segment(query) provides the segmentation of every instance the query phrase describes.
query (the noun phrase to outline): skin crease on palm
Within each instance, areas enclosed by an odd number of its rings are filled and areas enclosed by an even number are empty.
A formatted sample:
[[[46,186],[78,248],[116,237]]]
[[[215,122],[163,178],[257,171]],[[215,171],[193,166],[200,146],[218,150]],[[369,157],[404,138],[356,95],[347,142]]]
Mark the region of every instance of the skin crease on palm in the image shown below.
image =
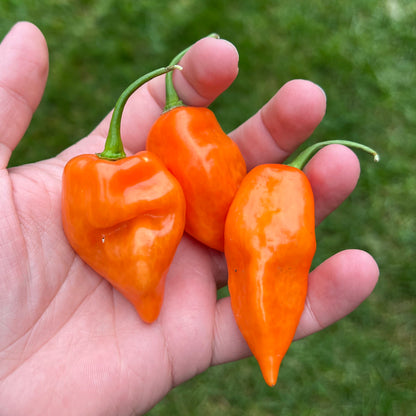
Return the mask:
[[[183,238],[168,274],[163,308],[157,321],[150,326],[141,322],[133,307],[103,279],[82,262],[68,244],[63,233],[60,214],[61,177],[64,164],[74,155],[102,151],[110,117],[106,117],[91,134],[54,158],[32,164],[6,169],[11,153],[23,136],[40,101],[48,75],[48,53],[45,38],[33,24],[22,22],[14,26],[0,46],[0,204],[0,407],[6,415],[122,415],[141,414],[156,404],[175,386],[215,365],[247,357],[250,353],[235,324],[228,297],[217,301],[216,289],[226,284],[227,274],[223,255],[207,249],[187,236]],[[260,111],[230,134],[240,147],[250,169],[260,163],[282,161],[313,133],[325,114],[326,97],[319,87],[308,81],[294,80],[285,84]],[[310,273],[307,302],[295,338],[300,338],[318,331],[350,313],[371,293],[378,279],[378,266],[370,255],[360,250],[347,250],[334,255]],[[232,83],[238,72],[238,53],[228,41],[206,38],[198,42],[182,60],[183,71],[174,73],[174,82],[185,104],[207,106]],[[343,146],[331,145],[318,152],[305,168],[315,194],[317,223],[333,211],[354,189],[360,173],[358,160],[354,153]],[[146,134],[162,110],[164,98],[163,78],[158,78],[136,92],[127,104],[122,123],[123,141],[128,154],[144,149]],[[222,66],[206,64],[212,61],[222,62]]]

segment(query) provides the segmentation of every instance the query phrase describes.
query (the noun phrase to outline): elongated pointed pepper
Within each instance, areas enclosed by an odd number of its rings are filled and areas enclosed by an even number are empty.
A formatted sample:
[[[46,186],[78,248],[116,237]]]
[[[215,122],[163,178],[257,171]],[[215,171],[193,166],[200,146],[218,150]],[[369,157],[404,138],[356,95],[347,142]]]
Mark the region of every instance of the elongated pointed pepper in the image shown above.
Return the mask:
[[[143,151],[126,158],[120,135],[120,125],[123,108],[130,95],[143,84],[152,78],[172,70],[178,67],[169,67],[156,70],[140,78],[129,86],[120,97],[116,104],[111,121],[104,151],[98,155],[88,154],[78,156],[70,160],[64,168],[62,195],[62,217],[64,230],[70,244],[82,259],[99,274],[106,279],[132,303],[143,320],[150,323],[156,319],[162,305],[165,277],[184,230],[185,218],[185,199],[179,183],[165,167],[158,157],[147,151]]]
[[[163,113],[153,126],[147,138],[147,150],[151,151],[159,156],[169,170],[180,182],[186,198],[186,222],[185,231],[204,244],[217,250],[223,251],[225,218],[236,191],[246,173],[246,167],[244,159],[237,145],[225,134],[212,111],[207,108],[185,106],[179,98],[173,86],[171,73],[166,75],[166,105]],[[171,65],[178,63],[181,58],[190,48],[186,48],[172,60]]]
[[[257,166],[250,171],[242,182],[228,213],[225,228],[225,255],[228,267],[228,282],[232,308],[237,324],[250,349],[257,360],[266,383],[272,387],[276,383],[281,362],[292,341],[304,307],[308,285],[308,274],[316,249],[315,228],[314,196],[308,179],[301,169],[314,152],[321,147],[329,144],[336,143],[358,148],[373,154],[378,161],[378,156],[372,149],[354,142],[335,140],[315,144],[299,155],[291,165],[275,164],[268,164]]]

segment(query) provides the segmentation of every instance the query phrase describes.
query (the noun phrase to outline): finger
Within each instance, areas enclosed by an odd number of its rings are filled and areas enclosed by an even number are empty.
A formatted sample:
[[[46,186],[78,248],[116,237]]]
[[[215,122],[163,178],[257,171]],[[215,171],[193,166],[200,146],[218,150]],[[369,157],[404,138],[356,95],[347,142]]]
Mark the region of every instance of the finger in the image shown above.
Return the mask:
[[[225,40],[210,38],[204,38],[195,44],[179,63],[183,66],[183,71],[176,71],[173,73],[174,85],[181,99],[186,105],[199,106],[207,106],[219,95],[228,88],[235,79],[238,73],[238,53],[234,45]],[[164,91],[164,86],[159,79],[159,83]],[[164,94],[160,97],[164,100]]]
[[[310,161],[305,168],[305,172],[311,184],[315,200],[315,210],[316,224],[319,224],[324,218],[338,207],[351,193],[354,189],[358,181],[360,173],[360,164],[358,159],[354,152],[345,146],[337,145],[329,145],[320,150]]]
[[[187,105],[200,106],[207,106],[233,82],[238,72],[238,53],[232,44],[222,39],[204,38],[197,42],[183,58],[180,63],[183,67],[183,71],[174,71],[173,78],[175,87],[179,96]],[[147,136],[152,125],[161,114],[165,103],[165,77],[157,77],[142,87],[131,96],[124,109],[121,129],[123,142],[127,150],[134,152],[144,149]],[[108,130],[111,114],[109,114],[92,133],[105,137]],[[219,61],[222,65],[216,65]]]
[[[292,80],[284,85],[269,102],[252,117],[234,131],[230,135],[238,144],[246,160],[248,169],[262,163],[281,162],[312,134],[323,118],[326,110],[326,97],[322,89],[312,82],[301,80]]]
[[[0,168],[6,167],[12,152],[24,134],[41,99],[47,79],[48,69],[48,52],[46,42],[42,34],[36,26],[27,22],[19,22],[11,29],[0,45]]]
[[[169,348],[172,359],[171,366],[172,383],[175,386],[194,376],[208,366],[211,354],[211,344],[206,341],[212,338],[213,319],[216,302],[216,290],[215,283],[210,275],[210,262],[202,245],[196,244],[193,239],[185,236],[182,240],[178,248],[166,279],[165,292],[162,309],[158,321],[163,329],[164,337]]]
[[[320,330],[332,324],[347,315],[359,306],[372,292],[378,280],[379,270],[376,262],[367,252],[359,250],[346,250],[331,257],[310,273],[307,298],[304,311],[299,324],[295,337],[297,339],[304,337]]]
[[[307,298],[304,310],[294,340],[298,339],[319,331],[347,315],[368,297],[377,283],[379,272],[376,262],[368,253],[358,250],[346,250],[335,255],[323,263],[310,273]],[[214,365],[236,360],[249,356],[250,351],[237,326],[233,315],[229,298],[224,298],[217,301],[216,317],[213,344],[212,364]]]
[[[248,357],[252,354],[238,327],[231,308],[230,298],[226,297],[218,300],[217,303],[213,336],[212,349],[212,358],[211,365],[218,365]]]

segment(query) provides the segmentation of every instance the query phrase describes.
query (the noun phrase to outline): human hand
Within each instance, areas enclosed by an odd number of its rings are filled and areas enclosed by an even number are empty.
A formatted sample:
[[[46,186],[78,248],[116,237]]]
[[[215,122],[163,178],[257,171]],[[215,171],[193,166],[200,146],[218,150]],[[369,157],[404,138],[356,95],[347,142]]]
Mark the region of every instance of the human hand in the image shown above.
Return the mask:
[[[108,115],[90,135],[54,158],[33,164],[6,169],[11,153],[23,135],[40,100],[47,77],[48,59],[46,43],[38,29],[29,23],[18,23],[0,45],[0,211],[0,406],[7,415],[32,414],[122,415],[142,413],[152,407],[173,387],[214,365],[246,357],[250,352],[235,323],[228,298],[217,300],[217,289],[226,284],[227,275],[224,255],[206,248],[185,234],[167,276],[164,302],[159,318],[151,325],[142,323],[133,306],[82,261],[66,242],[61,223],[61,176],[64,165],[74,155],[102,151],[110,119]],[[326,101],[321,89],[308,81],[295,80],[285,84],[258,113],[230,134],[240,147],[249,168],[261,163],[282,161],[309,137],[324,116]],[[347,250],[333,256],[310,273],[307,302],[296,335],[300,338],[324,328],[352,311],[370,294],[378,278],[378,268],[371,256],[359,250]],[[230,85],[237,74],[238,57],[235,48],[226,41],[207,38],[197,43],[181,62],[185,70],[174,73],[175,85],[186,104],[206,106]],[[317,224],[336,208],[353,190],[359,177],[359,163],[354,153],[345,147],[332,145],[318,152],[305,168],[312,185],[316,201],[316,218]],[[159,77],[138,91],[130,99],[123,114],[122,129],[124,147],[130,154],[144,149],[147,132],[160,113],[164,103],[164,80]],[[213,59],[222,62],[222,66],[203,65]]]

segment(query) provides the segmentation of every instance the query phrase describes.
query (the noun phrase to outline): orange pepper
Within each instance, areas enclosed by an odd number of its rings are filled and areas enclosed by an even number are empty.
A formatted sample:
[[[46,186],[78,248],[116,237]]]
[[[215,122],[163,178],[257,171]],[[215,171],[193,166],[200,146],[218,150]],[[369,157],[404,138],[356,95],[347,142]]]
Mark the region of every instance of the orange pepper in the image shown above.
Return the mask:
[[[206,108],[184,106],[178,97],[173,87],[171,74],[166,75],[166,104],[164,112],[152,127],[147,139],[147,149],[160,157],[168,169],[179,181],[185,194],[186,204],[186,220],[185,231],[204,244],[219,251],[223,251],[224,241],[224,225],[227,212],[239,185],[246,173],[245,161],[237,145],[225,134],[212,111]],[[172,60],[171,65],[176,64],[189,48],[187,48]]]
[[[291,165],[271,164],[261,165],[254,168],[244,178],[229,210],[225,226],[225,255],[228,267],[228,281],[232,310],[241,332],[253,354],[257,360],[266,383],[272,387],[276,383],[281,362],[292,341],[302,313],[307,292],[308,274],[316,248],[314,218],[314,196],[308,179],[301,169],[314,151],[327,144],[336,143],[357,147],[374,154],[377,161],[378,156],[372,149],[353,142],[336,140],[316,144],[305,150]]]
[[[158,157],[147,151],[143,151],[126,158],[120,136],[120,123],[122,110],[127,99],[133,91],[149,79],[173,69],[168,67],[150,73],[133,83],[121,96],[115,107],[104,151],[98,155],[89,154],[77,156],[69,161],[64,169],[62,195],[62,217],[64,230],[70,244],[82,259],[99,274],[105,278],[132,303],[143,320],[150,323],[156,319],[162,305],[165,277],[176,250],[184,231],[185,219],[185,199],[179,183],[164,166]]]

